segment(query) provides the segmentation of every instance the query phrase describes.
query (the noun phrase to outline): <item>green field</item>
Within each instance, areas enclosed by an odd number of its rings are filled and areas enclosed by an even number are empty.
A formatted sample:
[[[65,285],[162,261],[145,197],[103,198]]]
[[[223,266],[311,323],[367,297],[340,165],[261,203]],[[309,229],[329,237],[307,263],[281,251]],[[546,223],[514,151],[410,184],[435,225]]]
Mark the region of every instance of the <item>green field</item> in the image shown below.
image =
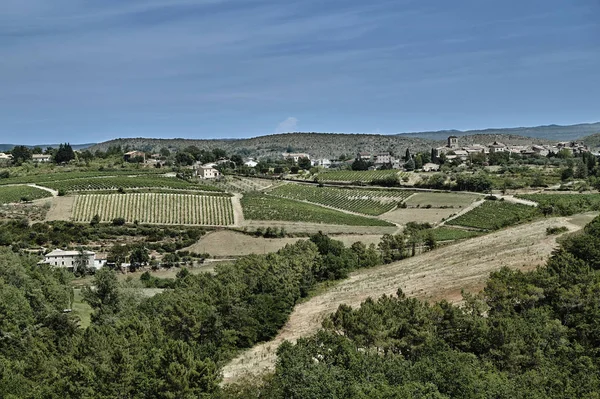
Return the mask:
[[[406,200],[405,202],[408,207],[425,207],[430,206],[434,208],[448,207],[457,208],[465,207],[469,205],[474,201],[483,197],[478,195],[470,194],[436,192],[418,192]]]
[[[329,181],[352,182],[370,183],[375,180],[384,179],[392,177],[396,177],[400,178],[407,174],[403,172],[399,172],[398,170],[376,170],[372,171],[330,171],[317,174],[320,181]]]
[[[505,227],[534,219],[540,215],[539,210],[535,207],[519,204],[510,203],[502,201],[485,201],[481,206],[477,207],[463,215],[446,223],[448,225],[452,225],[468,227],[483,230],[496,230]]]
[[[0,187],[0,204],[3,204],[19,202],[24,200],[29,201],[37,199],[51,197],[52,195],[50,192],[33,187],[25,186],[9,186],[7,187]]]
[[[222,226],[234,224],[234,218],[231,197],[214,195],[208,196],[193,194],[138,193],[137,193],[130,194],[98,194],[80,195],[75,198],[73,209],[73,220],[79,222],[89,222],[97,213],[100,217],[102,222],[109,222],[116,218],[123,217],[128,223],[136,220],[141,223],[158,224],[178,224]]]
[[[208,191],[221,191],[220,189],[206,184],[198,184],[192,183],[176,178],[153,176],[155,177],[143,176],[138,177],[123,176],[119,177],[108,177],[86,178],[58,181],[54,182],[40,183],[38,184],[57,190],[62,190],[66,192],[109,190],[145,188],[174,189]]]
[[[73,314],[79,317],[80,321],[80,326],[83,328],[87,328],[91,323],[91,315],[93,311],[91,307],[88,303],[83,301],[83,298],[81,294],[81,289],[76,288],[74,291],[74,297],[72,307]]]
[[[245,218],[253,220],[271,220],[314,223],[320,223],[341,225],[364,226],[393,226],[393,224],[377,219],[368,218],[349,214],[315,205],[261,193],[251,192],[244,195],[241,201]]]
[[[471,231],[448,227],[440,227],[432,230],[436,241],[449,241],[454,240],[465,239],[475,237],[480,235],[483,233],[476,231]]]
[[[73,171],[63,172],[58,167],[56,172],[43,173],[37,174],[30,174],[23,176],[18,176],[0,179],[0,185],[32,183],[43,183],[67,180],[115,176],[128,176],[135,175],[150,176],[158,174],[164,174],[164,172],[159,169],[130,169],[106,171]]]
[[[529,194],[525,195],[519,195],[516,197],[536,202],[539,204],[540,209],[548,214],[553,214],[565,216],[588,211],[600,211],[600,194]]]
[[[269,194],[295,200],[311,202],[353,212],[375,216],[383,214],[396,208],[399,202],[410,196],[413,192],[400,190],[372,190],[319,187],[310,185],[296,184],[284,184],[269,191]]]

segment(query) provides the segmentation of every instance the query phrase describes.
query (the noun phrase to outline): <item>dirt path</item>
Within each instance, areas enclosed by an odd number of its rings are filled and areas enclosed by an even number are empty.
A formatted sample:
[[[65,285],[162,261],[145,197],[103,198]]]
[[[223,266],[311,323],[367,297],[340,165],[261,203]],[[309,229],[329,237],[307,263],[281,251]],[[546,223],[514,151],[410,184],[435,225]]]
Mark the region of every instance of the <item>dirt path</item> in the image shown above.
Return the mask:
[[[506,201],[509,202],[513,203],[526,205],[536,207],[538,206],[538,203],[531,201],[519,198],[517,198],[511,195],[506,195],[501,197],[502,198]]]
[[[53,197],[57,197],[58,195],[58,191],[45,187],[34,184],[27,184],[27,186],[36,188],[42,190],[46,191],[52,194]]]
[[[326,292],[296,306],[287,323],[273,340],[256,346],[243,353],[223,368],[224,384],[231,382],[244,375],[256,375],[274,368],[277,347],[285,340],[294,342],[299,338],[309,336],[317,331],[325,317],[336,310],[341,303],[356,307],[368,297],[378,297],[384,294],[394,294],[400,287],[407,295],[431,301],[445,299],[456,303],[462,301],[461,288],[475,293],[481,290],[490,272],[505,266],[515,269],[530,270],[544,263],[556,246],[556,236],[546,236],[546,228],[550,226],[565,226],[571,231],[577,231],[593,218],[594,213],[572,217],[551,218],[511,228],[449,246],[395,263],[352,273],[350,277]]]
[[[46,216],[46,221],[63,220],[71,220],[73,208],[75,197],[71,196],[63,196],[61,197],[56,197],[51,200],[51,206]]]
[[[240,225],[241,227],[244,222],[243,207],[242,209],[241,200],[242,196],[243,195],[235,193],[231,199],[233,208],[234,218],[234,226],[239,227]]]

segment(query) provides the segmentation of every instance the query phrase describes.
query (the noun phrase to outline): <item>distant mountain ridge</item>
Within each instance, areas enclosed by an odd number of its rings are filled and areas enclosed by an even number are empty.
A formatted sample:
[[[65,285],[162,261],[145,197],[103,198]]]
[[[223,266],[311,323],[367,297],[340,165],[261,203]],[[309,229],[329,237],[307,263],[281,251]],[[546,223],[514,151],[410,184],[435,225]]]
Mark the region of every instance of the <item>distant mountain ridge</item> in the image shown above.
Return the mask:
[[[97,143],[88,143],[84,144],[71,144],[71,147],[75,150],[80,150],[88,148],[96,144]],[[47,147],[58,148],[60,144],[41,144],[37,145],[24,145],[29,148],[40,147],[45,150]],[[5,151],[9,151],[16,146],[21,145],[19,144],[0,144],[0,152]]]
[[[441,140],[451,135],[454,135],[459,137],[463,136],[482,135],[514,135],[556,141],[567,141],[580,140],[589,135],[600,133],[600,122],[588,123],[564,126],[556,125],[549,125],[533,127],[501,128],[493,128],[478,130],[461,131],[459,130],[446,130],[425,132],[405,133],[398,134],[399,136],[410,137],[415,137],[434,140]]]

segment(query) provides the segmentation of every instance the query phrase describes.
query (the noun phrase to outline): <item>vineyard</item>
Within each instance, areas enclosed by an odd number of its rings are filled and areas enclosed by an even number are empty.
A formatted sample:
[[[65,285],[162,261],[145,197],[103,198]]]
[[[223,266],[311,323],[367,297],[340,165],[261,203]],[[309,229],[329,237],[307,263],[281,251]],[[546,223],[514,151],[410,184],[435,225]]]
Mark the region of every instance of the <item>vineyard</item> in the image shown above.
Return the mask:
[[[375,180],[391,178],[395,177],[400,178],[409,174],[395,170],[374,170],[372,171],[331,171],[320,173],[318,176],[319,180],[324,181],[356,182],[366,183],[370,183]]]
[[[14,203],[24,201],[29,201],[37,199],[44,198],[52,196],[50,192],[33,187],[25,186],[10,186],[6,187],[0,187],[0,204]]]
[[[590,211],[600,211],[600,194],[529,194],[527,195],[519,195],[516,197],[528,200],[533,201],[538,203],[541,210],[548,214],[554,214],[564,216],[572,215],[572,214]]]
[[[234,217],[231,198],[227,196],[205,196],[193,194],[138,193],[137,193],[131,194],[93,194],[76,196],[73,208],[73,220],[79,222],[89,222],[97,213],[100,217],[102,222],[109,222],[116,218],[122,217],[128,222],[137,221],[141,223],[156,224],[224,225],[233,225]]]
[[[448,221],[446,225],[452,225],[468,227],[483,230],[497,230],[512,225],[531,220],[540,215],[537,207],[500,201],[485,201],[483,204],[464,214],[455,219]]]
[[[47,173],[34,175],[18,176],[0,179],[0,185],[15,184],[38,183],[44,183],[78,179],[86,179],[99,177],[120,176],[126,176],[137,175],[150,176],[165,172],[155,169],[142,169],[138,170],[125,170],[103,171],[81,171],[59,172]]]
[[[414,193],[410,191],[394,190],[373,190],[351,189],[324,187],[294,184],[284,184],[269,191],[269,194],[290,199],[302,201],[306,201],[328,206],[335,208],[367,215],[377,216],[392,210],[402,201]]]
[[[436,241],[451,241],[470,238],[478,236],[483,233],[476,231],[463,230],[458,228],[444,227],[440,227],[438,228],[432,229],[432,231]]]
[[[172,189],[194,190],[205,191],[221,191],[217,188],[206,184],[199,184],[191,183],[181,179],[165,177],[152,177],[142,176],[138,177],[122,176],[123,177],[90,178],[66,180],[38,184],[57,190],[61,190],[66,192],[81,191],[108,190],[145,188]]]
[[[329,224],[359,226],[392,226],[394,225],[382,220],[353,215],[307,203],[261,193],[251,192],[244,195],[241,201],[245,218],[253,220],[271,220]]]

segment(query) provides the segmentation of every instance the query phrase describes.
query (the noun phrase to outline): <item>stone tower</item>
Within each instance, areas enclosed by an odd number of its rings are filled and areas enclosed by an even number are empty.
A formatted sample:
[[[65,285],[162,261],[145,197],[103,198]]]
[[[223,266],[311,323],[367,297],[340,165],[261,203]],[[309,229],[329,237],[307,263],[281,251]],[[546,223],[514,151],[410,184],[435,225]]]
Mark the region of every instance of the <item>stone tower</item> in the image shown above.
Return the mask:
[[[458,137],[456,136],[449,136],[448,138],[448,142],[447,146],[450,148],[458,148]]]

